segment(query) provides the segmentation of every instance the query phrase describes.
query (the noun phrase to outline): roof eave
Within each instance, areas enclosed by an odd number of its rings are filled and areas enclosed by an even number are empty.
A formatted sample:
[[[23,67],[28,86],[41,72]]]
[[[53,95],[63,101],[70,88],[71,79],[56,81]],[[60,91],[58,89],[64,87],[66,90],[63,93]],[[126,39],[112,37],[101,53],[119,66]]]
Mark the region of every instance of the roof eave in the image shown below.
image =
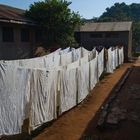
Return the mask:
[[[24,21],[20,20],[6,19],[2,19],[1,17],[0,22],[11,23],[16,24],[27,25],[38,26],[38,24],[30,21]]]

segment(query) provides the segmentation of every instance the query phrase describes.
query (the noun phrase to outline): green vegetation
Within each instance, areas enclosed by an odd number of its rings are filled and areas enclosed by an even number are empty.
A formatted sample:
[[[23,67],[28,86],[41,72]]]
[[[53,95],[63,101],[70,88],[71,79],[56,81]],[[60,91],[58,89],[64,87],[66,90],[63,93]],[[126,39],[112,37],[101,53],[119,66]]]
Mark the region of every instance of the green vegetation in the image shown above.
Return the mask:
[[[50,45],[50,47],[55,46],[61,46],[61,47],[70,45],[74,43],[75,42],[74,35],[74,29],[80,25],[81,23],[81,18],[79,14],[72,11],[67,7],[72,3],[65,0],[46,0],[44,1],[35,2],[34,4],[31,4],[29,10],[26,11],[25,16],[35,21],[41,26],[43,27],[43,36],[45,37],[44,41],[47,41],[43,43],[47,45],[48,46],[44,46],[48,48]]]

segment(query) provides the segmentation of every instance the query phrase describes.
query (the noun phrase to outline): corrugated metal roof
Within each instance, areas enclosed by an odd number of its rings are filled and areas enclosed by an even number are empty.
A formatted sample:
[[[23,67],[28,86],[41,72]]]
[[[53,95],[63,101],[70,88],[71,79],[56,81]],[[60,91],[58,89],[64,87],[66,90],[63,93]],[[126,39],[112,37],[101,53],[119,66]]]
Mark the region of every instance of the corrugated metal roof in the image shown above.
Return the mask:
[[[132,26],[132,22],[130,21],[128,22],[105,22],[91,23],[86,23],[80,27],[79,31],[81,32],[85,32],[100,31],[130,31],[130,30]]]
[[[25,10],[20,9],[5,5],[0,4],[0,21],[3,22],[9,22],[21,24],[23,23],[24,24],[35,24],[35,22],[33,22],[33,21],[29,19],[24,16]]]

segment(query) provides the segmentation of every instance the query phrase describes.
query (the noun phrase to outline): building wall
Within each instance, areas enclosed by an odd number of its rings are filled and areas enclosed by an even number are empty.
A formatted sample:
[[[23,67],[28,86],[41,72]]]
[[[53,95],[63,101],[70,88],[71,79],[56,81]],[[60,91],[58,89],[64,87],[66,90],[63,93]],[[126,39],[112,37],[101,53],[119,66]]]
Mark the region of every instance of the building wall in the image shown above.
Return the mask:
[[[131,54],[131,53],[132,44],[131,46],[132,41],[131,34],[128,33],[130,32],[80,32],[78,33],[77,31],[76,35],[76,39],[81,46],[83,46],[89,50],[90,50],[95,46],[101,46],[99,45],[107,47],[111,46],[122,45],[126,48],[124,48],[125,50],[124,52],[125,58],[126,61]],[[129,48],[129,54],[128,51],[128,46]]]
[[[33,47],[34,45],[35,47],[35,28],[31,26],[24,25],[12,24],[0,23],[0,60],[11,60],[16,59],[27,58],[32,57]],[[13,28],[14,36],[14,41],[12,42],[5,42],[3,41],[3,37],[2,28],[4,27],[11,27]],[[25,42],[21,41],[21,29],[23,29],[24,28],[29,29],[29,41]]]
[[[131,59],[132,57],[132,26],[131,29],[129,33],[128,42],[129,42],[128,47],[128,59]]]

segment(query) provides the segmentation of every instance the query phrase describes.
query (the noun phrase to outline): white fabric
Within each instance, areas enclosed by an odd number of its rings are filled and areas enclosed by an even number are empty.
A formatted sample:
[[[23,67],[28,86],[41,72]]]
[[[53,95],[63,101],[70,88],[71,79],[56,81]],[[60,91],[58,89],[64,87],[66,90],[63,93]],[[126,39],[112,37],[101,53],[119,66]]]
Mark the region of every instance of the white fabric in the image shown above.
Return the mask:
[[[112,62],[113,66],[113,70],[117,69],[116,68],[115,59],[115,50],[113,46],[112,49],[112,60],[113,58]]]
[[[79,60],[82,56],[82,48],[81,47],[77,49],[72,49],[73,59],[73,61],[75,61]]]
[[[51,53],[60,54],[61,48],[58,49]]]
[[[60,73],[61,77],[60,75],[61,79],[60,77],[61,84],[59,85],[61,85],[60,96],[60,112],[62,113],[69,110],[70,109],[75,106],[76,106],[77,92],[78,91],[77,86],[77,69],[76,67],[78,67],[78,63],[77,62],[73,64],[71,66],[71,63],[68,67],[68,69],[63,69]],[[75,64],[75,68],[74,67]]]
[[[0,135],[11,135],[21,133],[22,125],[23,125],[23,121],[27,116],[28,111],[29,107],[28,100],[30,97],[29,98],[30,86],[29,82],[30,80],[30,71],[26,69],[20,68],[18,68],[14,66],[2,64],[0,64]]]
[[[118,49],[119,57],[119,65],[123,64],[124,60],[124,56],[123,47],[122,47]]]
[[[53,60],[54,65],[55,67],[60,66],[60,55],[56,55],[58,54],[54,55]]]
[[[106,65],[107,67],[106,71],[107,69],[107,73],[113,73],[113,53],[112,55],[113,51],[112,53],[112,48],[109,48],[108,51],[108,59],[106,64],[108,65]]]
[[[85,55],[90,54],[88,53],[91,52],[86,49],[82,47],[82,57],[87,56]]]
[[[24,119],[29,117],[30,123],[30,130],[34,130],[39,126],[56,118],[56,110],[57,106],[60,106],[60,114],[70,109],[76,105],[76,99],[79,103],[85,99],[89,92],[89,90],[92,90],[95,86],[101,75],[104,70],[104,48],[98,55],[95,49],[89,51],[83,48],[74,49],[74,47],[70,53],[70,48],[61,51],[60,49],[46,56],[29,59],[16,60],[12,61],[4,61],[5,64],[0,64],[0,121],[0,135],[6,134],[7,135],[13,134],[17,134],[21,132],[21,127]],[[124,60],[124,56],[123,47],[118,50],[114,48],[112,49],[108,49],[107,72],[112,73],[114,69],[119,65],[117,64],[122,64]],[[18,66],[24,67],[22,68]],[[31,69],[24,69],[29,68]],[[3,63],[3,61],[0,62]]]
[[[89,62],[85,63],[80,66],[79,65],[78,72],[78,103],[79,103],[85,99],[89,92]]]
[[[41,125],[46,122],[48,122],[56,118],[56,114],[57,90],[57,81],[58,71],[53,71],[37,70],[33,70],[31,82],[32,83],[31,90],[31,103],[30,120],[30,130],[34,130],[37,127]]]
[[[118,60],[118,51],[116,47],[112,47],[112,51],[113,59],[113,69],[115,70],[118,65],[119,65]]]
[[[94,88],[98,81],[98,67],[97,58],[97,54],[96,57],[92,60],[89,62],[90,76],[89,75],[90,79],[90,90],[92,90]]]
[[[53,64],[54,60],[54,56],[52,52],[51,54],[48,55],[43,57],[44,59],[44,68],[48,69],[52,69],[50,68],[54,67],[54,62]]]
[[[115,65],[117,68],[119,64],[118,60],[119,62],[118,55],[118,47],[116,47],[115,52]]]
[[[80,65],[81,65],[88,62],[89,61],[89,57],[88,54],[86,55],[80,59]]]
[[[71,63],[72,63],[73,59],[72,58],[72,52],[67,53],[63,54],[61,56],[61,66],[67,65]]]
[[[60,55],[58,54],[54,54],[44,57],[44,66],[45,64],[44,68],[46,68],[48,70],[54,69],[55,68],[59,66],[60,66]]]
[[[3,60],[3,63],[10,65],[16,66],[20,66],[20,60],[8,60],[10,61],[6,60],[8,61]]]
[[[44,68],[44,64],[45,66],[43,57],[36,57],[38,58],[26,59],[20,60],[19,64],[20,62],[20,66],[27,68]]]
[[[59,49],[54,52],[44,56],[40,57],[33,58],[29,59],[21,59],[17,60],[3,61],[3,63],[11,65],[20,66],[28,68],[44,68],[49,69],[60,65],[60,57],[59,52],[60,54],[61,49]]]
[[[96,57],[96,48],[95,48],[87,54],[89,55],[88,58],[89,56],[89,61],[90,61]]]
[[[59,52],[60,55],[67,53],[71,51],[71,49],[72,48],[68,47],[64,49]]]
[[[102,50],[98,55],[98,76],[100,79],[100,77],[104,70],[104,49],[102,49]]]

